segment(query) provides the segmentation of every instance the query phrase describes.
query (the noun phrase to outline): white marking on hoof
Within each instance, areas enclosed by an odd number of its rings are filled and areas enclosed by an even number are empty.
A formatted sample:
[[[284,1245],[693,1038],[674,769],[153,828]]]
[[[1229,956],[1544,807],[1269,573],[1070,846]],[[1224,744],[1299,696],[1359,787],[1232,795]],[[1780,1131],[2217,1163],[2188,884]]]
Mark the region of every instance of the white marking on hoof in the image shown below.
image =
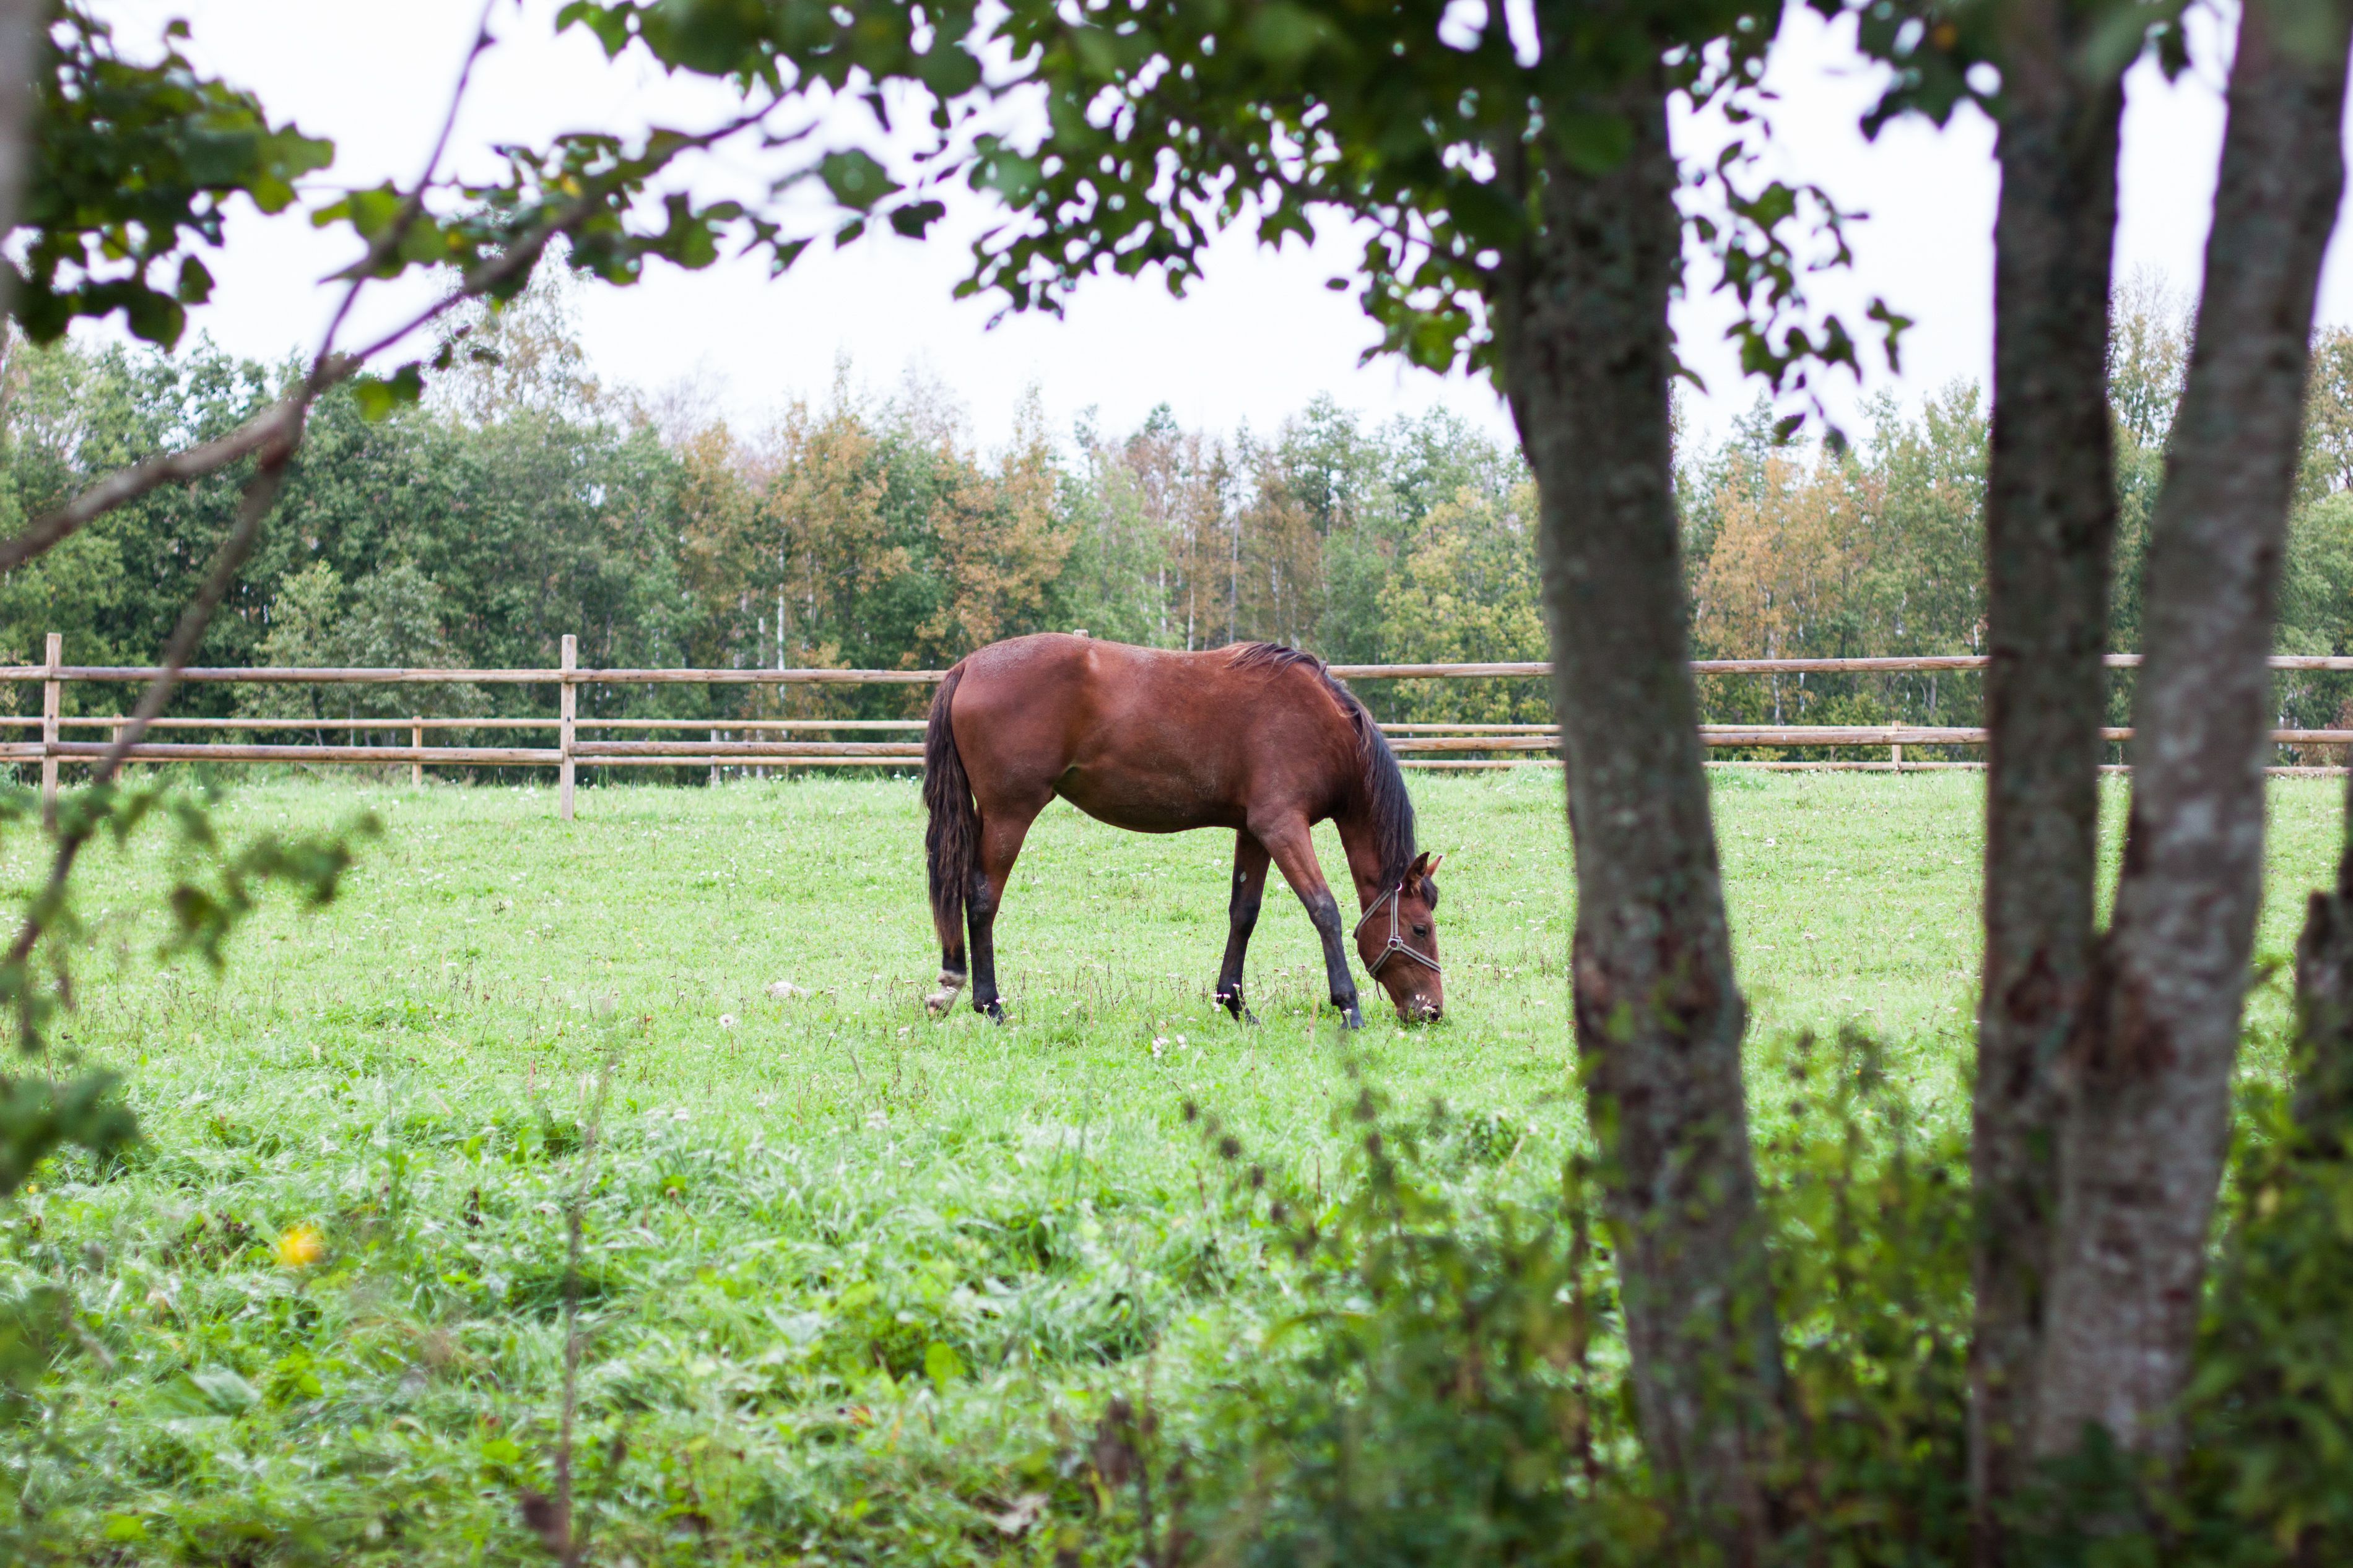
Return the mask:
[[[942,989],[928,996],[925,1001],[926,1009],[934,1017],[944,1016],[954,1005],[957,995],[966,983],[965,973],[943,969],[938,978]]]

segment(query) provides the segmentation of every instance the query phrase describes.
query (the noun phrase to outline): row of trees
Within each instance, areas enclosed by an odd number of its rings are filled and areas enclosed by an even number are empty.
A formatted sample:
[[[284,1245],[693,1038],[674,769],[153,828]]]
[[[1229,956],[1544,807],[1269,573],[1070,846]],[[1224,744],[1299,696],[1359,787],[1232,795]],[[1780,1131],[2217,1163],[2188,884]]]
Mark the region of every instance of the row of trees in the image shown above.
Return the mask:
[[[1376,427],[1322,400],[1267,437],[1185,431],[1164,408],[1125,436],[1084,422],[1058,439],[1034,395],[1018,410],[1005,450],[982,453],[942,390],[912,379],[888,397],[861,395],[844,368],[830,393],[749,436],[597,384],[569,333],[559,289],[542,289],[470,331],[501,358],[455,371],[425,403],[371,420],[349,393],[322,398],[281,491],[282,526],[258,548],[200,650],[205,663],[545,667],[566,631],[592,666],[940,668],[996,637],[1059,627],[1174,648],[1273,637],[1351,660],[1541,658],[1525,474],[1509,449],[1444,413]],[[283,373],[199,348],[179,354],[16,342],[0,376],[0,521],[20,524],[121,464],[232,428],[272,397]],[[151,493],[102,516],[42,559],[0,576],[0,659],[37,659],[43,631],[61,631],[72,663],[150,661],[210,550],[231,524],[237,493],[224,479]],[[527,710],[546,693],[449,689],[187,689],[180,710],[373,716]],[[597,690],[591,703],[682,717],[750,717],[776,689]],[[896,714],[922,694],[879,688],[789,700]],[[1417,700],[1483,712],[1514,695],[1437,692]],[[69,696],[82,705],[119,700],[114,689],[88,686]]]
[[[551,284],[473,328],[501,357],[454,373],[425,405],[369,421],[348,395],[323,399],[283,491],[289,527],[260,548],[203,650],[209,663],[544,666],[568,629],[591,664],[937,668],[994,638],[1051,627],[1176,648],[1268,637],[1352,663],[1542,659],[1546,647],[1531,534],[1534,493],[1518,455],[1443,412],[1375,428],[1322,400],[1266,437],[1183,430],[1165,408],[1127,435],[1051,430],[1034,394],[1017,412],[1005,450],[979,452],[944,391],[913,379],[887,398],[860,395],[845,369],[828,395],[750,436],[596,382]],[[1687,443],[1676,477],[1695,652],[1712,658],[1983,653],[1986,641],[1983,392],[1963,382],[1927,397],[1915,415],[1883,396],[1852,446],[1791,439],[1762,403],[1717,444]],[[202,347],[182,355],[18,342],[0,377],[0,512],[21,521],[119,463],[234,426],[273,392],[277,375]],[[142,663],[161,644],[197,564],[228,522],[235,494],[225,481],[142,497],[0,582],[0,659],[34,658],[43,630],[63,631],[73,662]],[[2353,333],[2327,332],[2318,346],[2275,642],[2282,652],[2336,653],[2353,647]],[[2110,645],[2137,648],[2147,521],[2186,353],[2186,323],[2157,289],[2135,289],[2120,300],[2112,371],[2120,519]],[[1979,723],[1983,684],[1974,674],[1713,678],[1703,689],[1707,717],[1731,721]],[[418,690],[266,689],[242,694],[247,711],[287,717],[519,711],[545,694],[450,688]],[[1398,719],[1532,720],[1546,716],[1539,682],[1424,683],[1371,694]],[[748,717],[776,689],[596,692],[591,700],[684,717]],[[2280,719],[2304,728],[2339,723],[2350,686],[2338,677],[2291,675],[2276,685]],[[901,688],[784,700],[894,714],[912,700]],[[183,695],[190,712],[240,700],[215,688]],[[2131,684],[2116,680],[2110,710],[2122,722]]]
[[[1913,417],[1886,397],[1870,406],[1852,448],[1779,443],[1769,412],[1760,405],[1720,447],[1684,464],[1680,487],[1695,649],[1704,658],[1983,654],[1987,649],[1985,504],[1988,424],[1985,395],[1974,383],[1957,383],[1926,398]],[[2280,654],[2343,654],[2353,643],[2353,331],[2330,328],[2316,339],[2274,640]],[[2142,279],[2118,292],[2108,378],[2116,469],[2117,534],[2107,607],[2108,646],[2121,652],[2143,647],[2143,594],[2151,516],[2188,352],[2189,319],[2162,289]],[[1708,716],[1741,722],[1980,724],[1983,683],[1975,674],[1948,674],[1715,678],[1703,684]],[[2283,726],[2331,729],[2353,721],[2353,683],[2340,676],[2295,672],[2276,677],[2273,700]],[[2106,709],[2111,723],[2129,721],[2132,680],[2113,677]]]

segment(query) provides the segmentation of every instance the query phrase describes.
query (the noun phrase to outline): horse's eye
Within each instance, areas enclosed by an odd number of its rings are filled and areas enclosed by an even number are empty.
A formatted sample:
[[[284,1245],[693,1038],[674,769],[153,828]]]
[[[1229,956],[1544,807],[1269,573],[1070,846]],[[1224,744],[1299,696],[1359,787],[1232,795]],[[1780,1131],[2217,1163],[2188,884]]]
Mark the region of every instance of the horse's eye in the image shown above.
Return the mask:
[[[1417,936],[1426,938],[1430,934],[1430,928],[1425,924],[1417,924],[1412,927],[1413,933]]]

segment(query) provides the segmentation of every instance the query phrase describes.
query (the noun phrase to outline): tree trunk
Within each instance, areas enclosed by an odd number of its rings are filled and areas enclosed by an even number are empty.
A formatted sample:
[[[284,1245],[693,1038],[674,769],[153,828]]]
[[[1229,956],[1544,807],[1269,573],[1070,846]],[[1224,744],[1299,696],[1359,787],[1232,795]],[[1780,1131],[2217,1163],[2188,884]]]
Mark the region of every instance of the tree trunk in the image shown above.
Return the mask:
[[[1638,1418],[1652,1463],[1674,1489],[1685,1525],[1736,1563],[1758,1560],[1770,1532],[1764,1470],[1778,1428],[1780,1368],[1747,1135],[1740,1059],[1746,1005],[1735,984],[1690,669],[1677,523],[1671,490],[1668,298],[1681,240],[1662,82],[1653,76],[1613,105],[1633,124],[1635,149],[1617,170],[1596,176],[1553,167],[1542,189],[1542,229],[1509,263],[1495,304],[1506,392],[1540,491],[1542,563],[1576,861],[1575,1026],[1618,1243]]]
[[[43,43],[43,23],[49,14],[49,0],[0,0],[0,238],[16,227],[36,138],[36,117],[39,102],[36,76]],[[0,268],[0,312],[8,309],[13,275]]]
[[[2344,186],[2340,145],[2348,40],[2346,5],[2284,12],[2291,0],[2249,0],[2242,14],[2197,331],[2152,529],[2145,596],[2145,658],[2137,696],[2133,802],[2114,918],[2102,951],[2100,1012],[2069,1052],[2067,1106],[2059,1147],[2060,1199],[2031,1440],[2041,1455],[2067,1453],[2094,1424],[2124,1448],[2170,1453],[2178,1433],[2170,1411],[2188,1382],[2214,1198],[2227,1149],[2231,1080],[2261,889],[2269,699],[2268,647],[2296,464],[2317,278]]]
[[[1994,387],[1988,485],[1988,752],[1985,934],[1971,1153],[1977,1206],[1968,1462],[1981,1563],[2001,1561],[1998,1513],[2013,1489],[2040,1331],[2052,1198],[2056,1065],[2092,994],[2098,772],[2108,574],[2115,521],[2112,439],[2105,392],[2106,329],[2122,93],[2116,79],[2088,84],[2074,70],[2084,25],[2064,0],[2017,0],[1999,12],[2005,106],[1997,141],[2002,184],[1996,225]]]

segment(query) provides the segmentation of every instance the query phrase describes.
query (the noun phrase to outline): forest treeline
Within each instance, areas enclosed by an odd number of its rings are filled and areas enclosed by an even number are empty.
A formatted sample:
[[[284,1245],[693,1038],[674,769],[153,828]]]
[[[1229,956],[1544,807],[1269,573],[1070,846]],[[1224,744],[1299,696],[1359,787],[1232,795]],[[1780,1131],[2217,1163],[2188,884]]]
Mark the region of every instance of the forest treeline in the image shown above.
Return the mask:
[[[1176,648],[1268,637],[1350,662],[1536,660],[1546,656],[1532,535],[1534,491],[1515,447],[1445,413],[1373,425],[1324,399],[1265,434],[1186,430],[1163,408],[1134,430],[1051,429],[1034,394],[1016,413],[1003,449],[982,451],[944,393],[913,379],[891,395],[861,395],[845,370],[829,393],[750,433],[706,416],[690,395],[655,398],[600,387],[569,330],[561,292],[536,292],[476,331],[488,351],[421,404],[371,422],[348,394],[321,401],[271,529],[202,652],[205,663],[547,667],[569,631],[586,666],[939,668],[990,639],[1050,627]],[[1762,405],[1718,443],[1687,442],[1677,468],[1696,650],[1704,657],[1953,654],[1983,650],[1984,397],[1961,383],[1908,410],[1883,398],[1846,445],[1784,440]],[[10,349],[0,376],[1,531],[138,457],[224,432],[262,406],[289,372],[198,347],[178,353],[70,345]],[[0,658],[37,661],[44,631],[63,632],[70,663],[149,662],[236,505],[233,472],[125,505],[0,584]],[[2282,651],[2327,653],[2353,648],[2353,334],[2333,331],[2318,347],[2277,641]],[[2185,359],[2184,315],[2153,288],[2121,295],[2111,371],[2122,519],[2111,646],[2137,648],[2142,545]],[[1719,678],[1704,683],[1711,719],[1785,722],[1978,721],[1976,677]],[[545,712],[543,690],[190,688],[180,710],[313,716]],[[902,714],[920,690],[725,687],[592,689],[588,711],[718,720],[782,713]],[[1540,682],[1402,683],[1366,693],[1385,719],[1548,720]],[[2349,718],[2347,679],[2294,676],[2278,683],[2283,720],[2313,727]],[[128,689],[76,687],[77,710],[110,706]]]

